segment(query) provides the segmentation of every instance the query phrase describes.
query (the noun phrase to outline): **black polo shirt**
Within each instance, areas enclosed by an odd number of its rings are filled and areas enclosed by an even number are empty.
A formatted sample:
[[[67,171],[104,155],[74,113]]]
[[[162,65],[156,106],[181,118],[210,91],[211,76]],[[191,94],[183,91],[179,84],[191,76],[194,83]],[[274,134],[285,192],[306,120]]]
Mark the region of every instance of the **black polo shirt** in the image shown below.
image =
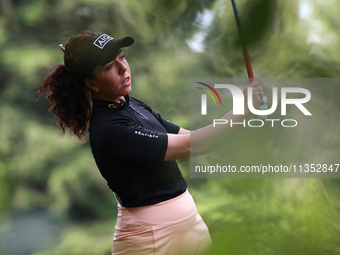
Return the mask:
[[[164,119],[144,103],[132,97],[126,96],[125,101],[121,100],[121,104],[117,103],[93,99],[93,110],[89,129],[91,149],[97,165],[102,175],[107,181],[109,188],[118,195],[121,205],[125,207],[131,207],[155,204],[175,197],[183,193],[186,189],[186,183],[177,165],[176,161],[164,161],[168,140],[167,133],[171,133],[178,134],[180,127]]]

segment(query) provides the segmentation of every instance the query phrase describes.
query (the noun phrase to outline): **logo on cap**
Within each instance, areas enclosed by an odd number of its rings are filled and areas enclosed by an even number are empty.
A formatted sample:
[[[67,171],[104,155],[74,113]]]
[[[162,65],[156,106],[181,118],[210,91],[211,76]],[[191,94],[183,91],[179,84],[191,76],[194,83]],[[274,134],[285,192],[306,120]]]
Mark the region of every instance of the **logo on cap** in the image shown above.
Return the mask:
[[[93,44],[98,47],[98,48],[103,49],[105,46],[109,41],[115,39],[106,34],[103,34],[101,35],[95,40]]]

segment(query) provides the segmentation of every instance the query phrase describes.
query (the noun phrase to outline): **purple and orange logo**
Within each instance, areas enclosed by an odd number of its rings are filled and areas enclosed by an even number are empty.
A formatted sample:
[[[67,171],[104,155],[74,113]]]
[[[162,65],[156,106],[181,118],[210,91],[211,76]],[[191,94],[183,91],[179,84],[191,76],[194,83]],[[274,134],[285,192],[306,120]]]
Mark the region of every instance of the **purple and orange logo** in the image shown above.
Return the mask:
[[[201,115],[206,115],[207,113],[207,96],[206,94],[202,94],[201,97]],[[196,82],[198,83],[205,86],[211,90],[217,97],[218,98],[221,105],[222,107],[222,102],[220,97],[216,90],[211,86],[207,84],[200,82]],[[211,92],[209,90],[199,87],[197,87],[197,88],[202,90],[208,94],[210,95],[210,96],[213,100],[216,106],[217,106],[216,100],[215,99]]]

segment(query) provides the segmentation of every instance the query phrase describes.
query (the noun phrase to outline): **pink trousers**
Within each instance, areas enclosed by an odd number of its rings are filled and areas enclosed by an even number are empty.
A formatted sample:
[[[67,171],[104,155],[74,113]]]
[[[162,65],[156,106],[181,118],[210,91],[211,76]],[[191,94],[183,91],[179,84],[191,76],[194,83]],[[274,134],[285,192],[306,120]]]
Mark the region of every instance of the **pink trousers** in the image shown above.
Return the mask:
[[[208,250],[211,244],[211,240],[208,229],[201,217],[198,213],[194,202],[189,192],[185,191],[184,193],[172,199],[153,205],[137,207],[123,207],[118,204],[118,214],[116,228],[113,241],[112,255],[134,254],[143,255],[166,255],[186,255],[201,254]]]

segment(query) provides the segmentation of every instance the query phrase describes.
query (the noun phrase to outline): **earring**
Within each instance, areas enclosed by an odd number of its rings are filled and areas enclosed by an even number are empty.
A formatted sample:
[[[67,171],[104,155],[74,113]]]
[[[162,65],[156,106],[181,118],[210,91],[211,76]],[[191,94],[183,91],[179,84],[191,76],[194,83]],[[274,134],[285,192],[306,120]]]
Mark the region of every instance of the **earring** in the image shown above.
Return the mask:
[[[98,89],[94,89],[94,92],[98,92]]]

